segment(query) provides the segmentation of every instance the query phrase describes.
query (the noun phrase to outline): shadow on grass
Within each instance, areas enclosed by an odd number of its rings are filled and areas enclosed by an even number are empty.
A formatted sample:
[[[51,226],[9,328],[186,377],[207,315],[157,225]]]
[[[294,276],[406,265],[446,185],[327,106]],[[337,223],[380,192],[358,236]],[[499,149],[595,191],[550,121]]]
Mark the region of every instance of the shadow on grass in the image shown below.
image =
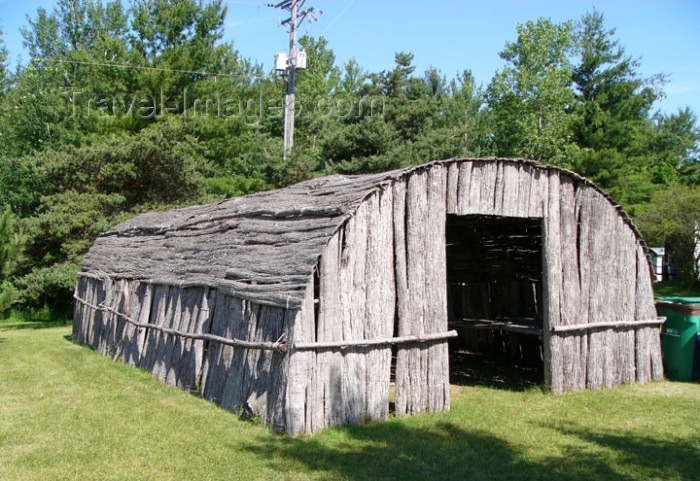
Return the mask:
[[[691,442],[675,442],[611,432],[595,432],[582,428],[546,427],[578,440],[567,447],[566,441],[561,441],[561,454],[537,461],[529,460],[504,441],[485,432],[469,431],[448,422],[437,423],[426,427],[410,427],[395,421],[371,425],[355,426],[300,438],[279,437],[262,439],[247,448],[253,455],[266,459],[271,467],[279,469],[283,479],[285,472],[301,470],[323,479],[368,480],[399,480],[403,481],[435,479],[444,480],[571,480],[578,481],[601,480],[611,481],[662,480],[698,480],[698,444]],[[583,449],[579,440],[586,442]]]
[[[582,453],[580,448],[567,448],[562,457],[545,460],[543,464],[549,472],[556,473],[563,479],[584,479],[635,480],[639,479],[654,480],[700,480],[700,433],[694,440],[660,439],[617,431],[607,430],[592,431],[581,427],[548,426],[566,435],[576,437],[591,446],[588,454]]]
[[[271,464],[283,471],[282,466],[312,471],[323,479],[368,480],[481,480],[536,480],[547,479],[538,466],[518,457],[506,443],[486,433],[466,431],[450,423],[440,423],[422,428],[412,428],[396,422],[388,422],[362,426],[354,426],[313,436],[299,438],[279,437],[270,442],[269,437],[248,448],[252,454],[268,459]]]

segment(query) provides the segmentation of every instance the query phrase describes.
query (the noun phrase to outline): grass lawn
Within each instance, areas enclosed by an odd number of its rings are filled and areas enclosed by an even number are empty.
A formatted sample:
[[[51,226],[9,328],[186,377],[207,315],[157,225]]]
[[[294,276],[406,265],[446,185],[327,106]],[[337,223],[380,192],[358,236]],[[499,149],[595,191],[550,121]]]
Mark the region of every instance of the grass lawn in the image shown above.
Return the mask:
[[[160,384],[144,372],[106,358],[69,340],[70,326],[21,323],[0,323],[0,479],[4,481],[23,480],[88,480],[191,481],[344,479],[449,480],[700,480],[700,384],[664,382],[556,396],[533,389],[520,392],[483,387],[453,386],[452,412],[392,420],[372,425],[328,430],[312,436],[289,438],[238,417],[188,393]]]
[[[666,296],[689,297],[700,297],[700,283],[696,282],[692,283],[685,281],[666,281],[662,282],[654,283],[654,292],[656,296]]]

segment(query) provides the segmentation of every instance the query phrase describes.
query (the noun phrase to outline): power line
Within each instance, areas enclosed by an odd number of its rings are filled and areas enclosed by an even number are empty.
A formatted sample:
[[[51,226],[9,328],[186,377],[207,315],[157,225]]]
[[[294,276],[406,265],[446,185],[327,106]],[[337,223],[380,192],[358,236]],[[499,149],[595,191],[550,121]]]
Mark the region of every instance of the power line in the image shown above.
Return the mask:
[[[351,0],[342,10],[326,27],[323,31],[320,36],[323,36],[345,13],[352,5],[357,0]]]
[[[123,68],[139,70],[145,70],[171,72],[189,74],[194,74],[218,77],[245,78],[253,80],[258,80],[263,79],[266,77],[242,74],[222,73],[217,73],[202,71],[195,71],[179,69],[172,69],[161,67],[153,67],[111,63],[79,61],[63,59],[47,58],[49,59],[34,59],[43,62],[49,62],[96,66]]]

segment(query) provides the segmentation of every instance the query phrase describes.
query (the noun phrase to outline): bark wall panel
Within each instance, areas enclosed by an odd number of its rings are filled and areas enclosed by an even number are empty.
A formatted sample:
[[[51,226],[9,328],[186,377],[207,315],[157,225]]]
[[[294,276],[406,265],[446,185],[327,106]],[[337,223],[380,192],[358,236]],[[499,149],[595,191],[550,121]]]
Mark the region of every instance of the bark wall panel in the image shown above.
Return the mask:
[[[136,321],[141,322],[142,311],[146,310],[150,312],[150,284],[141,282],[137,280],[128,281],[124,294],[126,298],[124,301],[125,314]],[[130,323],[125,323],[123,334],[121,352],[121,360],[135,366],[139,365],[140,352],[142,346],[143,328],[140,328]],[[145,298],[148,294],[149,298]]]
[[[517,165],[518,173],[518,199],[516,207],[516,217],[536,217],[530,215],[531,192],[532,192],[534,183],[532,175],[533,170],[530,166],[524,165]]]
[[[391,188],[379,191],[370,204],[370,219],[368,225],[368,241],[365,273],[366,295],[366,325],[364,339],[387,339],[393,336],[395,305],[394,258],[393,237],[393,197]],[[386,419],[389,413],[389,398],[392,348],[388,345],[367,348],[366,381],[366,390],[367,394],[365,411],[367,419],[374,421]]]
[[[590,323],[610,322],[608,312],[609,308],[610,278],[609,241],[610,225],[605,202],[602,196],[594,196],[591,200],[592,215],[590,221],[589,256],[591,265],[590,274],[590,292],[589,319]],[[587,388],[600,389],[604,384],[604,365],[606,353],[607,329],[595,328],[581,334],[588,336],[589,351],[587,369]]]
[[[174,358],[178,363],[176,370],[175,384],[186,390],[196,390],[199,384],[205,341],[181,338],[178,345],[178,355]],[[210,289],[202,287],[192,287],[184,289],[181,297],[182,305],[180,309],[183,317],[179,327],[183,332],[204,333],[209,332],[208,325],[209,299]]]
[[[87,334],[94,319],[95,314],[95,310],[82,302],[75,302],[72,332],[72,337],[75,342],[85,345],[88,344],[87,339]],[[91,288],[92,279],[86,276],[79,276],[76,285],[74,292],[74,296],[78,299],[82,299],[87,302],[92,295]]]
[[[372,203],[376,196],[373,196],[355,211],[355,216],[346,224],[344,242],[340,262],[340,281],[342,286],[340,296],[342,315],[343,340],[362,340],[365,336],[365,326],[367,322],[367,308],[366,261],[368,242],[368,224],[371,214]],[[364,415],[366,403],[365,377],[367,368],[364,348],[350,347],[343,351],[342,390],[344,418],[343,423],[356,424],[364,422]]]
[[[230,358],[226,370],[227,374],[221,395],[221,406],[230,410],[243,407],[246,399],[251,379],[246,376],[246,360],[250,350],[232,346],[223,346],[224,358]],[[246,300],[232,298],[233,306],[230,322],[230,330],[226,337],[252,340],[251,334],[255,331],[259,319],[262,315],[263,306],[252,304]]]
[[[577,239],[577,254],[579,269],[580,288],[579,305],[578,309],[579,317],[575,322],[582,324],[587,324],[591,322],[592,277],[591,228],[592,219],[594,214],[592,206],[592,198],[595,193],[590,188],[582,188],[577,191],[577,204],[576,209],[579,219]],[[583,331],[575,334],[580,338],[580,349],[578,358],[579,370],[581,377],[578,381],[577,389],[585,389],[588,375],[589,339],[589,332]]]
[[[102,332],[105,325],[107,313],[100,310],[95,313],[95,317],[90,325],[86,340],[88,345],[94,349],[99,351],[99,346],[102,341]],[[109,279],[105,281],[97,281],[93,283],[89,300],[94,305],[100,305],[106,301],[106,286],[110,283]]]
[[[546,203],[543,239],[543,293],[545,314],[543,343],[544,353],[545,383],[556,393],[563,392],[564,387],[563,378],[563,371],[564,355],[561,337],[553,334],[548,335],[549,328],[562,325],[562,304],[561,300],[562,284],[561,231],[560,180],[559,172],[550,172],[548,182],[548,194],[545,198]]]
[[[562,271],[560,288],[561,290],[560,299],[561,325],[569,325],[581,323],[580,300],[581,291],[580,278],[580,271],[577,240],[579,224],[578,213],[576,206],[576,186],[574,180],[567,178],[562,178],[560,182],[559,210],[560,220],[560,254]],[[562,360],[562,391],[574,391],[585,388],[585,376],[579,361],[581,354],[581,333],[571,333],[560,337],[560,344]]]
[[[636,349],[635,353],[637,380],[642,383],[663,378],[660,342],[660,332],[656,326],[638,327],[635,334],[636,344]],[[640,245],[637,249],[637,258],[636,271],[637,275],[635,309],[637,319],[650,319],[656,317],[656,311],[653,301],[653,293],[646,254]]]
[[[406,190],[405,225],[405,235],[406,269],[405,273],[407,296],[402,300],[407,304],[399,312],[405,315],[398,318],[398,336],[419,335],[425,333],[424,316],[426,275],[424,262],[427,249],[426,227],[427,211],[427,187],[428,173],[423,172],[412,175],[408,180]],[[396,384],[396,414],[420,413],[425,411],[427,398],[427,360],[424,354],[424,348],[419,344],[405,344],[397,346]]]
[[[276,425],[276,419],[280,414],[281,410],[279,393],[284,385],[279,381],[285,377],[283,371],[285,367],[284,360],[286,356],[278,351],[270,350],[244,349],[245,355],[242,379],[246,381],[240,384],[246,387],[239,398],[240,406],[259,416],[266,424]],[[276,342],[286,330],[286,311],[277,307],[261,306],[258,321],[250,339],[260,342]]]
[[[319,276],[320,280],[317,336],[316,341],[338,341],[343,339],[340,273],[340,260],[344,234],[342,230],[332,237],[321,258]],[[338,349],[325,349],[317,351],[316,360],[317,369],[316,373],[317,385],[314,390],[315,394],[315,407],[312,414],[314,418],[312,425],[313,431],[327,426],[341,425],[343,418],[342,385],[341,381],[343,374],[343,353]]]
[[[395,305],[393,224],[393,197],[391,189],[385,189],[368,198],[351,219],[329,242],[320,260],[316,341],[349,341],[392,337]],[[391,346],[380,346],[337,348],[320,348],[316,350],[314,381],[308,383],[307,417],[311,420],[305,430],[314,431],[327,426],[361,423],[368,419],[375,420],[384,419],[388,416]]]
[[[177,372],[180,362],[182,339],[178,336],[174,336],[166,334],[163,336],[164,344],[164,353],[158,358],[163,360],[160,375],[165,383],[171,385],[175,385],[177,381]],[[181,308],[182,304],[183,289],[179,288],[172,288],[169,296],[167,300],[165,319],[169,321],[166,325],[168,328],[182,331],[182,312]]]
[[[426,333],[440,333],[448,331],[447,316],[447,283],[446,260],[446,204],[444,200],[447,194],[447,169],[439,164],[430,170],[428,178],[426,233],[425,257],[424,255],[426,278],[424,287],[426,304],[424,317]],[[449,362],[448,343],[444,341],[430,344],[425,351],[427,358],[427,373],[428,395],[427,410],[433,412],[448,410],[450,406],[449,387]]]
[[[635,304],[637,275],[636,268],[636,256],[637,244],[635,235],[628,226],[618,220],[618,225],[620,244],[620,254],[619,273],[621,280],[621,292],[619,305],[621,321],[631,321],[636,319]],[[635,359],[635,330],[630,328],[624,328],[618,338],[619,360],[619,381],[623,384],[633,384],[636,378]]]
[[[441,166],[436,166],[428,172],[412,175],[407,182],[405,197],[405,214],[401,207],[395,208],[394,228],[396,258],[398,331],[398,336],[442,332],[447,330],[445,243],[445,224],[447,188],[447,170]],[[419,344],[406,344],[397,346],[396,385],[396,412],[400,414],[449,409],[448,355],[446,342],[440,342],[431,345]],[[394,190],[394,203],[400,202],[404,189]],[[405,217],[405,224],[400,222],[402,212]]]
[[[531,174],[530,191],[528,206],[528,212],[527,217],[534,218],[542,218],[545,214],[545,207],[547,204],[547,198],[549,191],[548,185],[550,177],[549,173],[540,169],[531,168],[532,172]]]
[[[152,373],[158,378],[159,365],[163,362],[157,355],[163,354],[164,335],[159,331],[152,329],[146,329],[144,340],[143,354],[140,359],[140,367]],[[148,320],[147,322],[152,325],[161,326],[169,321],[164,318],[167,306],[167,301],[171,287],[167,285],[155,285],[154,287],[151,307]]]
[[[233,355],[233,347],[210,341],[204,356],[200,392],[203,397],[217,404],[221,404]],[[211,334],[218,336],[232,338],[235,325],[242,321],[241,300],[231,296],[219,293],[216,298],[214,312],[211,318]]]
[[[474,183],[472,178],[473,162],[465,162],[459,164],[458,195],[456,202],[456,212],[448,212],[460,215],[466,215],[472,213],[477,200],[472,191],[476,193],[478,184]]]
[[[452,163],[448,165],[447,180],[446,210],[448,214],[453,214],[457,213],[459,194],[460,166],[468,163]]]
[[[512,217],[522,217],[521,205],[527,204],[521,200],[520,193],[520,173],[518,165],[510,164],[503,164],[502,169],[502,174],[503,178],[502,185],[502,206],[500,215]]]
[[[285,431],[293,435],[305,432],[311,432],[313,428],[313,417],[308,414],[310,410],[307,403],[313,403],[314,396],[311,390],[315,383],[314,373],[316,354],[311,350],[292,350],[288,357],[287,379],[285,389],[284,411],[285,415]],[[289,328],[289,338],[295,342],[311,342],[315,340],[314,320],[314,295],[313,288],[309,288],[306,293],[301,309],[297,312]],[[313,282],[310,278],[311,286],[313,286]],[[318,405],[312,408],[317,409]]]

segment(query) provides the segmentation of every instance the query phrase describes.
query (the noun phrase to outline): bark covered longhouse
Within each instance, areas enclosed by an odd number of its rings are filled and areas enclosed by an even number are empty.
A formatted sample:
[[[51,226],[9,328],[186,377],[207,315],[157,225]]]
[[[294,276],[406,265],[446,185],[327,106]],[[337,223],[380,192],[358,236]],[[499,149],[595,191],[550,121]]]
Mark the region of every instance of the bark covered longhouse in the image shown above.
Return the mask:
[[[451,159],[380,174],[318,178],[277,190],[167,212],[142,214],[102,234],[85,257],[75,292],[74,339],[114,358],[148,370],[161,381],[192,391],[230,410],[248,410],[275,429],[293,434],[313,432],[327,427],[386,419],[391,407],[398,415],[449,410],[449,338],[483,332],[504,332],[539,340],[544,357],[544,383],[555,393],[649,381],[663,376],[657,318],[645,245],[627,215],[592,183],[569,171],[524,160],[502,159]]]

